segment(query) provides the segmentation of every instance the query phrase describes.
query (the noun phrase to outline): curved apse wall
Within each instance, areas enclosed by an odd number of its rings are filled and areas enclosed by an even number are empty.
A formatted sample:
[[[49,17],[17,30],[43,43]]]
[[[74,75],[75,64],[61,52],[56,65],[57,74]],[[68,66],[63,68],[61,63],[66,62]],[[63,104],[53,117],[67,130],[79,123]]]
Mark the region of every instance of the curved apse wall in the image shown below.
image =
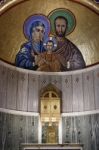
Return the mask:
[[[61,96],[62,102],[62,113],[71,112],[88,111],[95,110],[99,109],[99,98],[98,100],[99,94],[99,65],[89,68],[86,69],[73,72],[61,73],[50,73],[35,72],[22,69],[14,67],[5,63],[1,61],[0,62],[0,76],[2,80],[0,80],[0,85],[1,90],[0,95],[1,100],[0,101],[0,107],[3,108],[22,111],[39,112],[39,108],[40,92],[43,88],[47,87],[47,85],[51,84],[58,88],[62,93],[62,98]]]
[[[88,150],[99,149],[99,140],[98,142],[99,136],[99,98],[98,100],[99,94],[99,65],[89,68],[82,70],[64,73],[49,73],[36,72],[30,71],[23,69],[17,68],[0,61],[0,76],[3,80],[0,80],[0,147],[5,150],[19,150],[23,143],[41,143],[47,139],[43,139],[40,141],[39,137],[41,136],[39,132],[40,132],[39,116],[39,98],[40,90],[46,87],[50,83],[62,91],[62,108],[61,121],[62,125],[61,128],[62,144],[69,143],[69,144],[74,143],[83,144],[83,149]]]
[[[52,84],[62,92],[62,118],[62,143],[78,143],[84,145],[84,150],[99,150],[99,86],[99,64],[92,67],[77,71],[61,73],[49,73],[37,72],[21,69],[7,64],[2,61],[0,61],[0,120],[0,148],[3,150],[19,150],[22,143],[39,143],[39,124],[39,107],[40,93],[41,89],[47,87],[47,85]],[[33,0],[25,1],[20,0],[21,4],[8,10],[9,6],[10,5],[6,5],[7,10],[6,13],[2,14],[5,10],[4,6],[2,9],[0,19],[0,30],[2,30],[0,37],[0,58],[10,63],[14,63],[16,53],[18,52],[22,43],[26,40],[24,36],[22,31],[23,23],[27,16],[33,13],[38,13],[38,9],[42,13],[48,14],[51,11],[57,7],[57,8],[66,6],[66,8],[70,8],[75,14],[78,20],[77,25],[78,26],[72,34],[67,37],[76,44],[80,49],[88,66],[89,65],[99,62],[98,43],[99,36],[97,29],[99,23],[98,14],[98,6],[93,2],[88,1],[84,0],[84,1],[80,0],[83,5],[81,5],[75,1],[63,0],[59,2],[58,0],[54,3],[50,1],[45,1],[42,10],[41,8],[42,0],[38,3],[34,0],[35,4],[35,9],[33,9],[32,4]],[[85,20],[88,20],[88,26],[84,26],[85,24]],[[24,8],[26,4],[28,8],[27,11]],[[81,15],[87,13],[86,17]],[[83,11],[81,12],[79,17],[79,10]],[[5,5],[6,4],[11,1],[6,1]],[[8,28],[8,24],[10,29],[6,32]],[[90,14],[93,16],[90,19]],[[16,0],[15,3],[20,2]],[[82,27],[83,31],[80,31]],[[3,36],[6,39],[2,39]],[[16,11],[16,17],[14,16],[15,14]],[[11,5],[13,6],[13,2]],[[48,7],[50,4],[50,8]],[[82,23],[83,18],[84,20]]]

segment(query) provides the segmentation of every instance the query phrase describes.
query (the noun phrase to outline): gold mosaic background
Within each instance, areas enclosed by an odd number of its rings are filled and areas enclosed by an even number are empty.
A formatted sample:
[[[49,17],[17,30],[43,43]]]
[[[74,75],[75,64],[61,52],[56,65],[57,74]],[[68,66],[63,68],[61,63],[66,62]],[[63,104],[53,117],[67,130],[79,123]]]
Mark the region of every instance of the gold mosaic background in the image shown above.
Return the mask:
[[[84,57],[86,64],[89,65],[99,62],[99,4],[95,5],[93,1],[89,0],[83,0],[79,1],[81,2],[96,11],[95,12],[82,5],[71,0],[21,0],[7,0],[9,1],[4,4],[6,5],[1,6],[0,11],[1,16],[0,17],[0,58],[10,63],[14,63],[15,57],[20,48],[21,44],[25,42],[26,40],[23,33],[23,24],[26,18],[31,15],[39,13],[42,14],[47,15],[53,10],[57,8],[65,8],[71,10],[75,15],[77,22],[77,24],[75,30],[69,35],[66,37],[69,39],[80,49]],[[11,6],[15,5],[14,6],[14,7]],[[79,0],[74,0],[77,1]]]

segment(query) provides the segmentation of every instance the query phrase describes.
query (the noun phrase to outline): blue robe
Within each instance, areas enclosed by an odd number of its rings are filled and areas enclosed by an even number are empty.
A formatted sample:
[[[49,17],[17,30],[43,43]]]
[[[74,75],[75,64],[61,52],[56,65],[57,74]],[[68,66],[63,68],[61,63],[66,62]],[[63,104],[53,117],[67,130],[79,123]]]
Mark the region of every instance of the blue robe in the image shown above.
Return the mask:
[[[33,51],[36,56],[37,54],[33,47],[31,42],[28,42],[22,45],[20,50],[16,56],[15,62],[16,66],[22,68],[26,69],[35,70],[39,67],[36,65],[33,65],[33,62],[35,64],[35,57],[33,57],[31,53],[32,53]],[[45,52],[42,41],[40,44],[36,44],[35,47],[35,49],[39,50],[38,51],[38,53],[42,53],[44,50]]]

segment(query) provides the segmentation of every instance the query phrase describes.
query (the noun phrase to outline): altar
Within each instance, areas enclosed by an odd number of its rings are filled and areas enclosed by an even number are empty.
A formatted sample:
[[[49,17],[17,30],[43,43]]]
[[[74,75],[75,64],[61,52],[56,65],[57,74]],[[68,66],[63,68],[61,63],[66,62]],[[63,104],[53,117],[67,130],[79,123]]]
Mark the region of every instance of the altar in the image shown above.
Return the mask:
[[[31,143],[27,144],[29,143],[25,144],[27,143],[22,143],[21,146],[21,150],[34,150],[38,149],[43,150],[43,149],[48,150],[53,150],[51,149],[56,150],[83,150],[83,145],[81,144],[33,144]]]

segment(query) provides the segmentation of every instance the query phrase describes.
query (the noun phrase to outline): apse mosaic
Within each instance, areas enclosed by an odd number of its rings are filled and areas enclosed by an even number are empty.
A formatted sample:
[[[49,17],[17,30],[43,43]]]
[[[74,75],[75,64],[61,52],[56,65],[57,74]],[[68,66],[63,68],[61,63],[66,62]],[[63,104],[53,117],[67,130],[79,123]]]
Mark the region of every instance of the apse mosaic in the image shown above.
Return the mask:
[[[16,66],[28,69],[40,71],[53,72],[66,71],[70,70],[81,69],[85,67],[85,62],[82,55],[80,51],[71,41],[66,38],[66,35],[71,33],[74,29],[76,25],[75,17],[74,16],[70,10],[62,9],[56,9],[51,12],[46,18],[46,16],[37,14],[38,15],[33,15],[26,19],[24,23],[23,29],[25,37],[27,38],[27,42],[22,45],[20,49],[20,50],[16,56],[16,58],[15,62]]]
[[[43,2],[40,0],[38,2],[35,6],[30,5],[37,1],[27,0],[20,0],[20,3],[17,3],[7,11],[3,12],[5,14],[0,16],[1,22],[0,27],[2,31],[0,37],[4,38],[0,42],[1,47],[0,52],[1,50],[1,59],[7,62],[12,64],[17,67],[21,68],[35,71],[54,72],[62,72],[75,70],[82,69],[86,68],[88,65],[92,65],[98,62],[99,58],[98,41],[99,40],[98,27],[99,23],[98,18],[98,13],[80,4],[80,5],[76,3],[72,0],[61,0],[61,3],[55,7],[55,4],[52,5],[49,0]],[[95,39],[92,38],[93,34],[97,33]],[[80,9],[81,13],[79,14],[76,4]],[[95,28],[91,31],[93,25],[95,21]],[[45,4],[43,8],[40,7],[41,4]],[[27,6],[27,12],[23,11]],[[94,0],[93,3],[98,3],[98,1]],[[14,16],[14,12],[16,12],[16,19]],[[8,2],[2,0],[1,3]],[[84,10],[86,13],[83,15]],[[9,38],[11,35],[11,41]],[[87,14],[87,18],[85,15]],[[91,13],[91,17],[89,17]],[[88,21],[87,23],[87,19],[89,19]],[[84,25],[84,21],[86,21],[85,23]],[[4,15],[4,20],[3,18]],[[15,31],[14,29],[15,26]]]

